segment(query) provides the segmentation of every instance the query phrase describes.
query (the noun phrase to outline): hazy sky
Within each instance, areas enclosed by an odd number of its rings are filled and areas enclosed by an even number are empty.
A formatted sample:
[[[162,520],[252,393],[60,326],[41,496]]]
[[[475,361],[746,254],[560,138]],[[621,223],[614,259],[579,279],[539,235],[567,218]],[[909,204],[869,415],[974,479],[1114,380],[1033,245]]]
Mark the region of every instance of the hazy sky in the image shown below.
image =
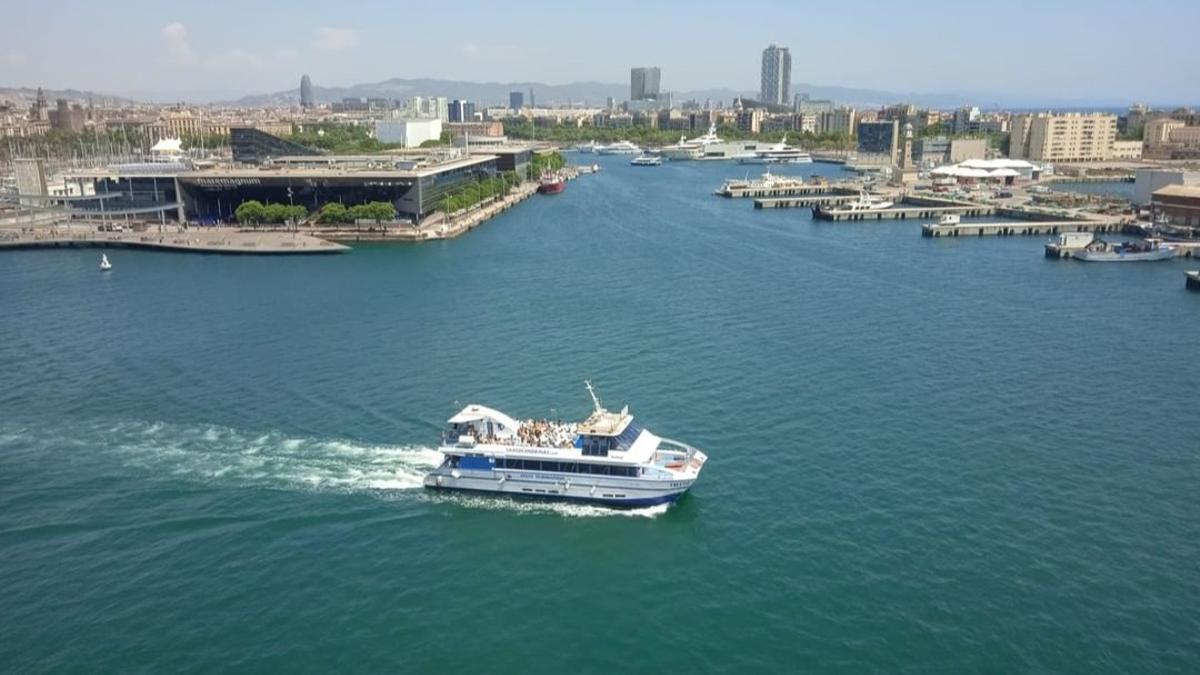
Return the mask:
[[[219,98],[293,88],[304,71],[318,84],[345,85],[397,77],[426,77],[480,81],[534,81],[557,84],[575,81],[627,82],[631,65],[661,65],[663,88],[678,91],[717,87],[757,90],[760,50],[771,42],[792,48],[793,82],[873,88],[906,93],[987,92],[1038,99],[1170,102],[1200,102],[1200,0],[1000,2],[771,2],[568,2],[458,0],[420,3],[291,0],[277,3],[193,1],[0,0],[0,86],[68,87],[144,97]]]

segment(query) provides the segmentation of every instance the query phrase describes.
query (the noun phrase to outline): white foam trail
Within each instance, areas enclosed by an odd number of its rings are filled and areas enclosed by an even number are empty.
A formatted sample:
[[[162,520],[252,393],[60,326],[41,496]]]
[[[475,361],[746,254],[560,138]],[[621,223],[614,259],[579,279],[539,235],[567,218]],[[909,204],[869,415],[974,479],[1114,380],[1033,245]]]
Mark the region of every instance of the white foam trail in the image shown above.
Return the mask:
[[[289,437],[277,432],[250,434],[220,426],[145,425],[129,423],[111,427],[105,434],[105,444],[128,465],[161,474],[168,474],[191,480],[224,482],[248,486],[345,492],[406,490],[421,487],[424,474],[442,462],[441,452],[428,447],[375,445],[342,440],[328,440]]]
[[[423,477],[444,460],[442,454],[432,447],[366,444],[342,439],[319,439],[292,437],[278,432],[252,433],[215,425],[178,425],[163,423],[124,422],[119,424],[78,428],[0,430],[0,446],[21,441],[44,442],[48,447],[71,448],[80,452],[98,452],[114,454],[122,464],[145,471],[152,476],[170,476],[196,482],[231,484],[250,487],[328,492],[369,492],[387,500],[423,487]],[[422,493],[421,497],[431,503],[452,504],[469,508],[512,512],[523,515],[550,514],[574,518],[599,517],[628,517],[655,518],[669,511],[669,504],[629,509],[579,503],[516,499],[447,491]]]

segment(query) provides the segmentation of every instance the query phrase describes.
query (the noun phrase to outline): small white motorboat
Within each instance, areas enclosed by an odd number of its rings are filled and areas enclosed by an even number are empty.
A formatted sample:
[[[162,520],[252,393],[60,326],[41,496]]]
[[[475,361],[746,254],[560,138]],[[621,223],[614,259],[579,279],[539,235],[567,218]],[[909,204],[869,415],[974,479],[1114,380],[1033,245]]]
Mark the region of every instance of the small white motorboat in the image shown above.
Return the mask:
[[[102,258],[99,266],[102,271],[109,271],[113,267],[111,263],[107,258],[106,254],[102,254]]]

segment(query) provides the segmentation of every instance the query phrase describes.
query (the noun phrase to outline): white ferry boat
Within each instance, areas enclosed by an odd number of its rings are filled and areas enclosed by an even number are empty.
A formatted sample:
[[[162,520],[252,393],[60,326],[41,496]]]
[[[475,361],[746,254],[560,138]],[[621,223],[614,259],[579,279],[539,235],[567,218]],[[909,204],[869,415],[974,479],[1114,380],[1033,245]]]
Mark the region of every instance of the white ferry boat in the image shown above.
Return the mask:
[[[1072,255],[1074,259],[1087,262],[1127,262],[1168,260],[1176,257],[1178,251],[1173,247],[1157,239],[1148,239],[1143,242],[1129,242],[1113,243],[1097,239]]]
[[[597,147],[596,152],[599,154],[611,155],[630,154],[637,154],[642,151],[638,146],[629,141],[619,141],[609,145]]]
[[[594,140],[587,143],[579,144],[574,147],[575,151],[594,153],[602,146]]]
[[[804,181],[799,177],[781,176],[772,174],[769,169],[756,179],[752,179],[748,177],[741,179],[728,179],[714,194],[723,195],[733,192],[753,190],[786,189],[804,187]]]
[[[658,156],[646,154],[643,154],[631,159],[630,164],[636,166],[660,166],[662,163],[662,158]]]
[[[594,502],[622,506],[643,506],[674,502],[694,484],[707,460],[706,454],[687,444],[660,437],[639,426],[626,408],[614,413],[603,408],[590,383],[586,383],[595,408],[587,419],[577,424],[542,420],[517,420],[501,412],[481,405],[468,405],[449,420],[440,449],[445,461],[423,479],[428,488],[486,492],[508,495]]]

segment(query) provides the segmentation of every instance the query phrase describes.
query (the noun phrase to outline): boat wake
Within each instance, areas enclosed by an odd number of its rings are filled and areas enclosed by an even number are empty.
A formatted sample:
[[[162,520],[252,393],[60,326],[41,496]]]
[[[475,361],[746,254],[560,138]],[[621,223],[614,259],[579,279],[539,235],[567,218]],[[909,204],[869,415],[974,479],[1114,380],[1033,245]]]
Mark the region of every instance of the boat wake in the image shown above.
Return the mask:
[[[442,454],[435,449],[421,446],[379,445],[346,440],[301,438],[277,432],[253,433],[221,426],[136,422],[78,424],[57,428],[28,428],[5,436],[42,453],[66,452],[77,453],[84,462],[91,456],[114,458],[119,465],[144,472],[152,477],[178,478],[191,481],[277,489],[341,492],[412,490],[421,487],[424,475],[442,461]]]
[[[442,462],[443,455],[435,448],[410,445],[379,445],[339,439],[301,438],[277,432],[254,433],[222,426],[135,422],[122,422],[54,428],[0,429],[0,449],[19,444],[39,455],[49,452],[93,453],[115,458],[121,466],[138,470],[154,477],[175,478],[193,482],[273,489],[347,493],[370,493],[387,500],[423,487],[423,477]],[[620,509],[584,504],[528,501],[448,492],[421,493],[421,498],[428,503],[455,505],[473,509],[504,510],[525,514],[556,514],[567,517],[655,517],[667,511],[667,504],[637,509]]]

